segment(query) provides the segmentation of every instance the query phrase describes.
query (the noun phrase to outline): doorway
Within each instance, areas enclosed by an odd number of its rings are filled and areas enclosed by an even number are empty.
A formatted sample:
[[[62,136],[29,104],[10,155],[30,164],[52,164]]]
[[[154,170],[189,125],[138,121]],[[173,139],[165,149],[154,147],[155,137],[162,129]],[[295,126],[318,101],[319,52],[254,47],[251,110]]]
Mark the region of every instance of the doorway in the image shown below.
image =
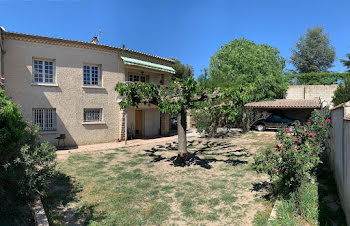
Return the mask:
[[[135,137],[142,137],[143,135],[143,131],[142,126],[143,128],[142,124],[143,126],[143,119],[142,121],[143,117],[142,110],[135,110]]]

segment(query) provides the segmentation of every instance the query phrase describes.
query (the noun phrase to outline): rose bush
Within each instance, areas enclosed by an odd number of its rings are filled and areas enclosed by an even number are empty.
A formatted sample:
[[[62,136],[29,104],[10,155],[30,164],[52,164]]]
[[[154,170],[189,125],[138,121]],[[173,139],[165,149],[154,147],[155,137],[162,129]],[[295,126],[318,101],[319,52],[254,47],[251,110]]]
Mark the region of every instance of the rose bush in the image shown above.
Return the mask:
[[[308,179],[315,170],[317,165],[321,162],[320,155],[326,148],[326,142],[328,135],[328,131],[330,126],[330,122],[326,116],[322,116],[320,112],[313,112],[309,122],[304,125],[299,122],[294,122],[294,129],[284,128],[279,130],[278,134],[276,136],[278,143],[273,149],[269,148],[261,152],[261,154],[254,157],[255,161],[254,166],[257,171],[267,173],[270,177],[271,181],[279,177],[282,183],[282,184],[291,191],[296,190],[300,185],[303,180]]]

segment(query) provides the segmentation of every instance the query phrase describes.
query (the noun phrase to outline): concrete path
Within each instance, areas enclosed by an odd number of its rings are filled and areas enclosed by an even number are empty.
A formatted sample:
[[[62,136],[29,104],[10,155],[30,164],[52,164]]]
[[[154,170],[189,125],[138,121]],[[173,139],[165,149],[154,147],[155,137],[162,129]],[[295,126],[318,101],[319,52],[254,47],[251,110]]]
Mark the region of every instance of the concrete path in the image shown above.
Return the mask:
[[[79,146],[75,148],[70,148],[63,150],[57,150],[57,159],[63,159],[67,158],[70,154],[79,153],[94,152],[99,151],[103,151],[120,148],[127,147],[149,144],[154,144],[170,142],[177,141],[178,137],[179,136],[175,135],[173,136],[166,137],[147,139],[138,139],[128,140],[126,145],[125,142],[126,141],[118,142],[102,143],[98,144],[86,145]],[[200,135],[194,131],[188,131],[187,133],[187,137],[197,137]]]

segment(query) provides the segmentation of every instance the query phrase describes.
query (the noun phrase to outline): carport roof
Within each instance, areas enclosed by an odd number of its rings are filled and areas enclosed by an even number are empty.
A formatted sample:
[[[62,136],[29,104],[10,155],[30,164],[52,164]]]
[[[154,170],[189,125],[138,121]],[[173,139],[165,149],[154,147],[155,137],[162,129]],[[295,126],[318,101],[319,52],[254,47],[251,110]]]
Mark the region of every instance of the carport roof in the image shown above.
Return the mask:
[[[308,109],[321,108],[321,103],[320,99],[316,98],[314,99],[279,99],[272,101],[253,102],[243,105],[247,108],[268,109]]]

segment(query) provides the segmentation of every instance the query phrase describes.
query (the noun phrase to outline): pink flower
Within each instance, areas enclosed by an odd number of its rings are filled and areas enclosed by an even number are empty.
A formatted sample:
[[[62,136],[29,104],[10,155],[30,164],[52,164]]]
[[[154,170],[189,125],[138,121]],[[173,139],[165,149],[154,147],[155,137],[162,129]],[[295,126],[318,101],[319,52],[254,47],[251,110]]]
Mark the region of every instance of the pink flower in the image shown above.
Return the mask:
[[[300,122],[298,124],[300,127]]]
[[[296,146],[295,149],[298,150],[299,150],[299,147]]]
[[[310,123],[312,122],[307,122],[308,125],[312,124]]]
[[[325,120],[329,123],[331,123],[331,119],[329,119]]]
[[[270,164],[271,163],[267,163],[268,167]]]
[[[323,124],[321,122],[320,124],[321,128]]]
[[[278,170],[276,168],[275,172],[278,173]]]
[[[313,138],[315,138],[314,134],[311,132],[310,131],[310,136]]]
[[[294,137],[293,139],[296,143],[298,140],[298,138]]]
[[[272,168],[272,173],[274,170],[274,168]]]
[[[286,132],[289,133],[290,131],[290,129],[288,128],[286,128]]]

